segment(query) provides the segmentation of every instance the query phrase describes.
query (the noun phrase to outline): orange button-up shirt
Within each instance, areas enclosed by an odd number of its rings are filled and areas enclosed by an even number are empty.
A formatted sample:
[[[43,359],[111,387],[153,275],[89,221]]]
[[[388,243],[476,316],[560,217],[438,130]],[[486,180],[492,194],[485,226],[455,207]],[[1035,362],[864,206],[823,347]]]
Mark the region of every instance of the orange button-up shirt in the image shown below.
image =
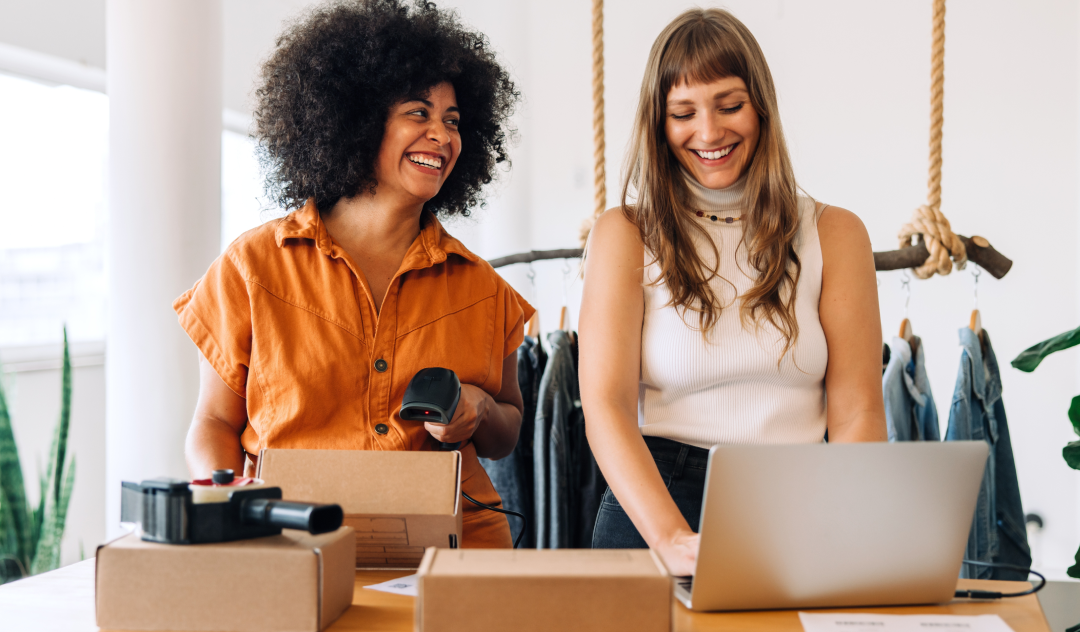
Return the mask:
[[[495,395],[501,391],[503,362],[523,341],[523,324],[535,311],[485,262],[448,234],[432,213],[422,213],[420,234],[411,245],[388,288],[379,313],[361,270],[329,235],[313,202],[302,209],[243,234],[213,263],[203,278],[173,303],[182,326],[228,387],[246,399],[248,423],[240,438],[246,453],[256,456],[261,448],[388,450],[434,450],[438,445],[421,423],[402,421],[398,414],[406,386],[418,370],[429,366],[453,369],[461,381]],[[464,520],[463,546],[510,546],[506,517],[463,502]],[[497,505],[499,499],[469,442],[462,446],[462,490],[479,501]]]

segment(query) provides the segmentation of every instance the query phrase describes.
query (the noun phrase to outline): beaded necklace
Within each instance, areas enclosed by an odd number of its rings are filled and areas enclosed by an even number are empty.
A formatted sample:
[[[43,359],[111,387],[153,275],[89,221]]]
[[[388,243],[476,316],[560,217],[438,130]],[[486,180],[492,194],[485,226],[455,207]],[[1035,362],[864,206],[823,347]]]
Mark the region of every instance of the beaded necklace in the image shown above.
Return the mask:
[[[736,221],[740,221],[744,219],[745,215],[741,215],[737,217],[719,217],[716,215],[708,215],[703,212],[699,210],[695,213],[699,217],[708,217],[710,220],[715,222],[719,220],[723,221],[724,223],[731,224]]]

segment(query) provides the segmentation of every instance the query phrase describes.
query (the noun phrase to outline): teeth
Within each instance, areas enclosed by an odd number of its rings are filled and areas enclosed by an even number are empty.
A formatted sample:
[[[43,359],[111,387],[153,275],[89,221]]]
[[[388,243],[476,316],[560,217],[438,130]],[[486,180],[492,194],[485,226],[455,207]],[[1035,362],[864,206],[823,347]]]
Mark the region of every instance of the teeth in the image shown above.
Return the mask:
[[[703,158],[713,160],[721,158],[729,154],[734,149],[735,145],[731,145],[720,150],[714,151],[705,151],[695,150],[696,153]]]
[[[413,154],[406,157],[410,160],[415,163],[435,169],[441,169],[442,159],[438,157],[432,157],[424,155]]]

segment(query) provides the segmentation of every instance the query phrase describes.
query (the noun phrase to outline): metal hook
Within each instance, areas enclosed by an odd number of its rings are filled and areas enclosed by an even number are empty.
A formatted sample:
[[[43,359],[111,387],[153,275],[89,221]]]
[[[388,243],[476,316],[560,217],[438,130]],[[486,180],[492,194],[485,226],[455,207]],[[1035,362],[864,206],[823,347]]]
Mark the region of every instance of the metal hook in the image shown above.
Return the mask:
[[[527,273],[527,277],[531,284],[535,289],[535,281],[536,275],[534,267],[532,262],[529,262],[529,269]]]
[[[974,305],[973,309],[978,310],[978,287],[979,277],[981,276],[981,272],[980,268],[977,264],[973,264],[972,272],[973,282],[973,293]]]
[[[563,305],[568,307],[569,301],[568,299],[569,291],[568,287],[571,282],[571,277],[572,269],[568,260],[564,260],[564,265],[562,269],[563,279]]]
[[[911,298],[911,277],[907,269],[904,269],[902,273],[901,286],[906,293],[904,308],[904,317],[908,318],[910,300]]]

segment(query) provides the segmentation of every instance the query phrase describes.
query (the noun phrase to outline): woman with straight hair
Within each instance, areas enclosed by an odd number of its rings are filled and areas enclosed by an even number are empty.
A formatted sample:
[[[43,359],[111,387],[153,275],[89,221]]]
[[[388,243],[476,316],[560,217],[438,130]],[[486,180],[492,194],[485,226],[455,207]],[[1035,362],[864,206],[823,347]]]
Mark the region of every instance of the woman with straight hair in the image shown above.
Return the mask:
[[[718,9],[685,11],[663,30],[651,49],[641,90],[620,205],[600,216],[588,242],[580,329],[580,380],[589,441],[609,485],[595,523],[594,548],[655,548],[674,575],[692,575],[700,538],[690,526],[699,524],[708,448],[716,444],[821,443],[827,435],[830,442],[882,441],[887,438],[880,380],[882,343],[872,251],[866,229],[854,213],[800,195],[784,140],[771,73],[756,39],[735,16]]]

